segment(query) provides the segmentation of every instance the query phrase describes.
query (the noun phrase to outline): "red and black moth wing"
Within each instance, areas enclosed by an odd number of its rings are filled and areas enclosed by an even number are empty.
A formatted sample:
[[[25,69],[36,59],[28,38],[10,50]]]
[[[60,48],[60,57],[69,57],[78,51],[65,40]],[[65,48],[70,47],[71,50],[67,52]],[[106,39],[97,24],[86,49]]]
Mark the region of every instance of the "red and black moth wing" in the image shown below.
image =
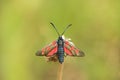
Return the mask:
[[[41,49],[42,50],[37,51],[36,55],[39,56],[45,56],[50,57],[55,55],[56,52],[57,54],[57,47],[58,49],[57,43],[58,42],[54,41],[53,42]]]
[[[64,41],[64,51],[66,54],[67,55],[72,56],[81,57],[85,56],[84,52],[83,52],[77,48],[72,44],[72,42],[65,40]]]

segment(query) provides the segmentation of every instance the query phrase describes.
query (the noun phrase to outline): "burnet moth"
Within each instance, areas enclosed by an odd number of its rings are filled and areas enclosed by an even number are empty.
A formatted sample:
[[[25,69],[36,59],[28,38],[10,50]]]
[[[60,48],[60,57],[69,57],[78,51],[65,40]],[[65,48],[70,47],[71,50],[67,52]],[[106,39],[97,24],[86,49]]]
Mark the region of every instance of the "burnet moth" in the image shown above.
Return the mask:
[[[65,29],[62,34],[60,34],[53,23],[50,23],[56,31],[59,37],[58,38],[58,39],[54,41],[40,50],[39,49],[36,53],[37,56],[44,56],[48,57],[48,60],[51,61],[58,61],[62,64],[64,61],[64,57],[68,55],[70,56],[81,57],[85,56],[84,52],[83,52],[77,48],[75,46],[71,41],[63,38],[63,35],[65,32],[72,24],[69,24]]]

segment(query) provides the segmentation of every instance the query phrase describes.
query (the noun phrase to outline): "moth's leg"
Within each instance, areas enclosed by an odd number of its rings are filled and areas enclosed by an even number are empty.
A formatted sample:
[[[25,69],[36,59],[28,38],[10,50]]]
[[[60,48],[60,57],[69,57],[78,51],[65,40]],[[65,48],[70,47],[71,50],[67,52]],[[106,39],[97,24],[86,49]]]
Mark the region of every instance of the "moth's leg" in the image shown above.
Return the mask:
[[[55,53],[55,55],[48,57],[47,56],[48,61],[54,61],[54,62],[58,61],[58,57]]]

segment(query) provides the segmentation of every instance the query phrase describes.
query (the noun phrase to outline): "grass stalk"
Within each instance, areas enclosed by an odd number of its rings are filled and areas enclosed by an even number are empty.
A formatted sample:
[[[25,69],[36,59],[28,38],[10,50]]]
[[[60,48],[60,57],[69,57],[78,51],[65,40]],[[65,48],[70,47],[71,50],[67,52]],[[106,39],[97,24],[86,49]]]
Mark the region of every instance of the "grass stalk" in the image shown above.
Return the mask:
[[[59,63],[58,70],[57,80],[62,80],[63,72],[64,63],[60,64]]]

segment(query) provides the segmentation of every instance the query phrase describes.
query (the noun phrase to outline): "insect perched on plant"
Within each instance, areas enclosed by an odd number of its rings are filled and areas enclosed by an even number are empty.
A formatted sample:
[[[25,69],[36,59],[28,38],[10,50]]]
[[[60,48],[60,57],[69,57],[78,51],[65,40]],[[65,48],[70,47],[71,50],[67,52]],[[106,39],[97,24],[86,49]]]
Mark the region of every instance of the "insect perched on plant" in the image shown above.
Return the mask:
[[[56,40],[51,43],[43,48],[42,49],[42,50],[37,51],[36,55],[39,56],[44,56],[48,57],[49,61],[58,61],[58,59],[61,64],[64,62],[64,56],[69,55],[70,56],[83,57],[85,55],[84,52],[83,52],[77,48],[75,46],[71,41],[64,39],[63,40],[63,35],[65,32],[72,24],[69,24],[65,29],[61,35],[60,34],[53,23],[50,23],[54,28],[56,31],[59,37],[58,36],[58,40]]]

